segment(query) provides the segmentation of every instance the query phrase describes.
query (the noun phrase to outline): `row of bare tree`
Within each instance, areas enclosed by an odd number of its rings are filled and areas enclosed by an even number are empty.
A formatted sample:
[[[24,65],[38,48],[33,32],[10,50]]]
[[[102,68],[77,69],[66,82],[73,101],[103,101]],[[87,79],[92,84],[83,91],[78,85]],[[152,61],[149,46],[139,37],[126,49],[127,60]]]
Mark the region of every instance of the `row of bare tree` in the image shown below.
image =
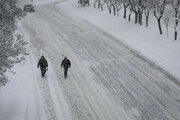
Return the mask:
[[[16,7],[16,4],[17,0],[0,0],[0,86],[6,84],[8,80],[7,76],[4,74],[8,71],[12,72],[11,69],[14,65],[16,63],[18,63],[25,59],[25,57],[23,56],[27,55],[25,45],[28,43],[26,42],[25,42],[22,36],[18,34],[15,35],[14,33],[16,29],[16,25],[17,19],[19,19],[23,16],[25,15],[21,9]]]
[[[114,15],[119,14],[118,12],[123,8],[124,12],[123,18],[126,19],[127,17],[127,10],[129,10],[128,19],[130,22],[132,13],[134,13],[135,19],[135,24],[139,24],[142,25],[143,18],[143,14],[144,12],[146,27],[148,27],[149,21],[149,16],[151,12],[152,12],[155,18],[157,19],[159,31],[161,35],[163,34],[161,24],[161,19],[164,18],[164,21],[166,25],[167,30],[168,32],[168,26],[170,19],[174,18],[174,39],[177,40],[177,36],[178,32],[177,28],[180,20],[180,0],[95,0],[94,5],[94,7],[98,6],[98,8],[102,10],[104,9],[104,5],[106,6],[110,14],[113,12]]]

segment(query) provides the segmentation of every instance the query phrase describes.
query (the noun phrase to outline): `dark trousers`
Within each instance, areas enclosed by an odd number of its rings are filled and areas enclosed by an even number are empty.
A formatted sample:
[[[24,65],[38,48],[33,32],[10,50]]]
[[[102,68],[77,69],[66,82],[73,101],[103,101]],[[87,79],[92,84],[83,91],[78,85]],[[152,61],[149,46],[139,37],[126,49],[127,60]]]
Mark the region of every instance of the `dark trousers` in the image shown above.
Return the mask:
[[[41,71],[42,77],[44,77],[46,72],[46,68],[45,67],[41,67]]]
[[[68,69],[68,67],[64,67],[64,77],[66,80]]]

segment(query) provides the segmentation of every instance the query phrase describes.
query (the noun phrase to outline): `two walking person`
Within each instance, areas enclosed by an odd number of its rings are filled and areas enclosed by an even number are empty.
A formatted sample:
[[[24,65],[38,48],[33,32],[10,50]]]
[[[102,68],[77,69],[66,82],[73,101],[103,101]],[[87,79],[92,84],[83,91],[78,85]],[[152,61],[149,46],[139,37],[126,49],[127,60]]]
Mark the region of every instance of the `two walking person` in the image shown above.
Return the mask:
[[[47,70],[48,66],[48,63],[44,56],[40,56],[42,57],[40,58],[37,66],[39,68],[40,65],[41,73],[42,77],[44,77],[46,72],[48,69]],[[63,66],[64,70],[64,77],[66,80],[67,76],[68,68],[72,67],[71,66],[71,63],[69,59],[68,60],[66,56],[62,61],[61,64],[61,69]]]

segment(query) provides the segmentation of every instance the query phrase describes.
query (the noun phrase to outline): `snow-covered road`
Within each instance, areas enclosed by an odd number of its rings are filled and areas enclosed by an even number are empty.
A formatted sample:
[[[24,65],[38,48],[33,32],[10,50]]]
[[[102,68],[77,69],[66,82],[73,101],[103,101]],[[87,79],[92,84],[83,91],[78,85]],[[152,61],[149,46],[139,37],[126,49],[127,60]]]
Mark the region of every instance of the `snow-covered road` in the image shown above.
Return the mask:
[[[66,13],[56,8],[56,3],[52,3],[50,4],[35,6],[36,12],[28,14],[23,21],[23,27],[29,34],[31,42],[39,51],[39,56],[43,52],[48,57],[54,71],[55,71],[58,85],[54,88],[56,92],[58,87],[62,89],[69,108],[72,114],[72,120],[157,120],[180,120],[180,85],[178,81],[166,72],[156,66],[151,62],[140,56],[111,36],[89,23]],[[47,114],[49,120],[59,119],[58,114],[62,114],[63,111],[52,103],[55,97],[58,104],[62,103],[59,94],[52,95],[49,89],[49,84],[41,79],[40,78],[39,83],[45,106],[44,108]],[[72,66],[70,70],[66,81],[63,77],[63,72],[60,66],[61,61],[65,55],[71,60]],[[48,72],[46,80],[47,78],[50,82],[52,77],[49,77],[51,72]],[[70,119],[71,117],[67,118],[65,115],[64,119]]]

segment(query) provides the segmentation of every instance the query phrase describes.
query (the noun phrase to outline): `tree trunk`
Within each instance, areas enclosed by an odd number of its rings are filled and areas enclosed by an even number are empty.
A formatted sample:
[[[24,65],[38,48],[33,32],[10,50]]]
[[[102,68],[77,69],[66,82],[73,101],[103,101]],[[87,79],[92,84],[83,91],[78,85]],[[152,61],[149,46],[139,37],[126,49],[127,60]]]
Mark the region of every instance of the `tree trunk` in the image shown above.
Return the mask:
[[[175,29],[174,39],[177,40],[177,31]]]
[[[124,6],[124,14],[123,18],[126,19],[126,8]]]
[[[124,14],[123,18],[126,19],[126,13],[128,5],[123,4],[124,8]]]
[[[128,18],[129,23],[131,20],[131,15],[132,11],[130,11]]]
[[[100,3],[98,1],[98,9],[100,9]]]
[[[160,35],[162,35],[162,31],[161,22],[161,18],[156,19],[158,20],[158,25],[160,33]]]
[[[116,10],[114,5],[113,4],[113,10],[115,16],[116,14]]]
[[[138,14],[139,13],[135,12],[135,24],[137,24],[138,20]]]
[[[109,9],[109,14],[111,14],[111,8],[107,8]]]
[[[146,27],[148,27],[148,22],[149,16],[146,16]]]
[[[178,23],[179,21],[177,13],[178,14],[177,10],[176,9],[175,20],[175,25],[174,29],[175,29],[174,39],[177,40],[177,29]]]
[[[166,26],[167,38],[169,37],[168,32],[168,24],[166,24]]]
[[[103,5],[101,3],[101,11],[103,11]]]
[[[94,8],[96,8],[96,4],[94,4]]]
[[[142,25],[142,12],[140,10],[138,13],[139,20],[139,24]]]
[[[174,39],[177,40],[177,29],[178,23],[178,19],[176,17],[175,24],[174,30],[175,29]]]
[[[146,23],[146,27],[148,27],[149,20],[148,22],[149,16],[149,12],[147,12],[146,14],[145,12]]]

